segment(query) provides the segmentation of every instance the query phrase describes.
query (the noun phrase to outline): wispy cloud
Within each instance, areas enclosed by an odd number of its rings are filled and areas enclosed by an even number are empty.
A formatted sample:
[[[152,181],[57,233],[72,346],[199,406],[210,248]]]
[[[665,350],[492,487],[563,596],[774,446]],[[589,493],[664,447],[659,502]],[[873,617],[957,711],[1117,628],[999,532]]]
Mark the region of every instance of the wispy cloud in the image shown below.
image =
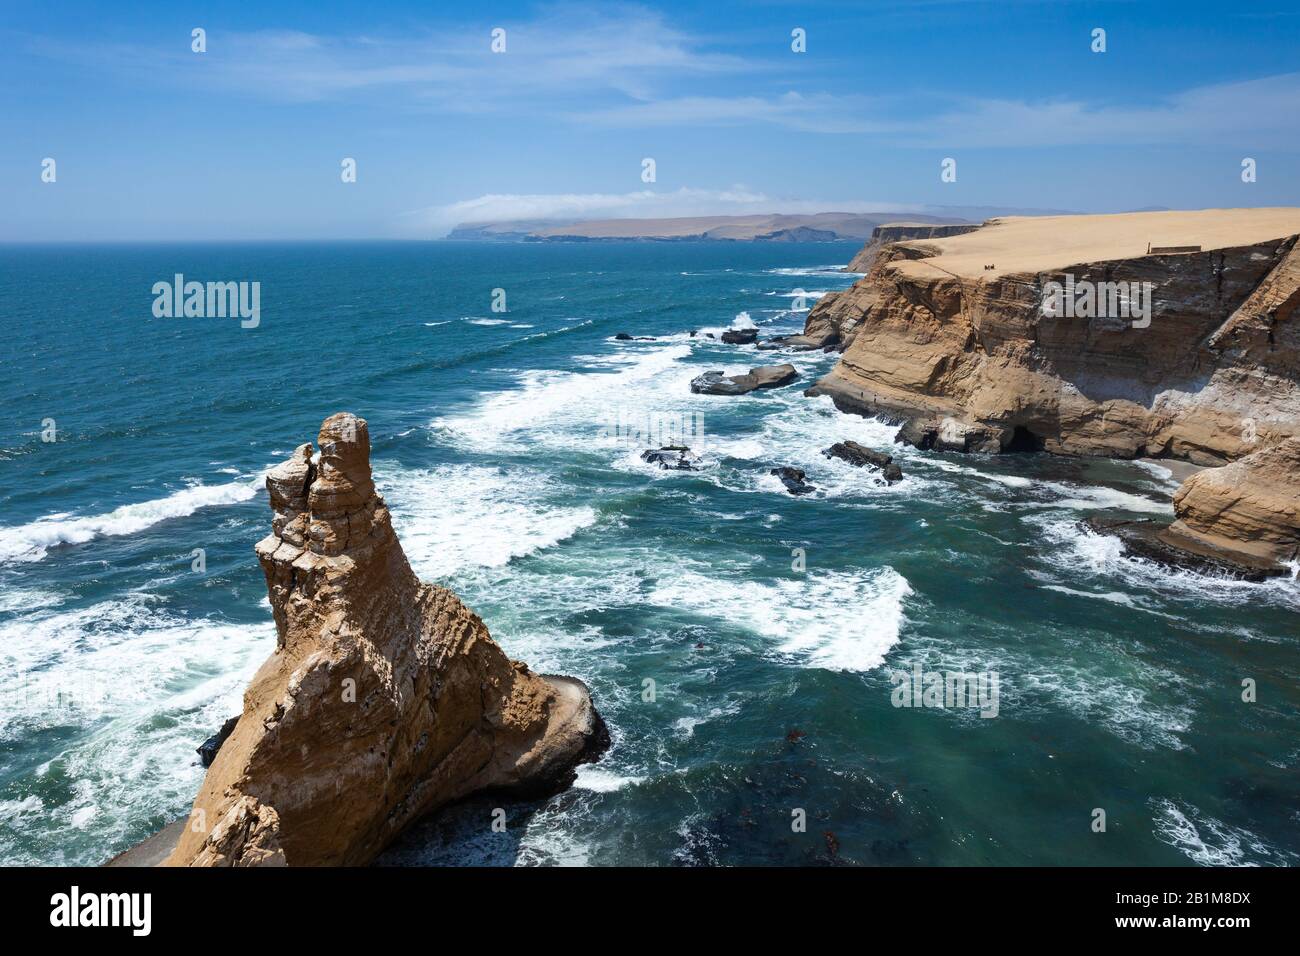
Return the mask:
[[[209,56],[197,59],[186,50],[32,39],[29,49],[91,70],[135,76],[142,85],[165,81],[285,103],[356,99],[382,110],[415,109],[446,114],[481,113],[545,116],[569,123],[613,128],[774,126],[797,132],[878,136],[892,145],[944,148],[1065,146],[1095,144],[1215,145],[1227,141],[1300,149],[1300,125],[1292,120],[1300,94],[1300,72],[1198,87],[1146,98],[1139,89],[1125,102],[1049,94],[972,97],[956,89],[921,89],[925,72],[869,94],[857,87],[853,65],[818,60],[819,74],[788,75],[790,56],[780,61],[732,52],[716,37],[692,34],[653,9],[635,4],[543,6],[532,18],[435,26],[399,36],[328,36],[289,31],[209,34]],[[491,53],[491,29],[505,28],[507,53]]]
[[[181,82],[279,101],[310,102],[363,93],[404,94],[406,103],[455,111],[493,108],[580,93],[584,101],[610,94],[635,101],[654,97],[662,82],[752,71],[760,67],[740,56],[711,49],[708,38],[695,37],[669,24],[662,13],[637,5],[562,4],[546,7],[533,19],[484,21],[480,24],[435,25],[405,36],[327,36],[281,30],[240,33],[212,32],[208,38],[208,55],[197,65],[188,51],[164,51],[139,45],[79,44],[36,38],[28,46],[32,52],[99,69],[108,68],[155,82],[160,71]],[[491,51],[492,29],[505,29],[505,53]]]
[[[1295,105],[1300,102],[1300,73],[1288,73],[1254,80],[1193,88],[1137,106],[1068,99],[976,98],[932,92],[908,97],[786,93],[780,96],[683,97],[594,109],[569,115],[575,121],[618,127],[776,125],[803,132],[878,134],[901,146],[1012,148],[1079,145],[1217,144],[1229,141],[1286,148],[1300,148],[1300,125],[1294,121]]]

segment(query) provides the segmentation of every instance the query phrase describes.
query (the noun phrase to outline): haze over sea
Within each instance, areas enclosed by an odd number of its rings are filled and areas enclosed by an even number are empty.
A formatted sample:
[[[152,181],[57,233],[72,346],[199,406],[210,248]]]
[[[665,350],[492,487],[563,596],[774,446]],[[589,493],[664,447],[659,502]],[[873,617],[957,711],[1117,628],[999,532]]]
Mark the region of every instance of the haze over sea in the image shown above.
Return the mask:
[[[193,748],[239,710],[242,688],[275,641],[254,544],[271,525],[261,476],[340,409],[369,420],[376,477],[415,571],[458,592],[513,658],[588,681],[613,734],[613,748],[562,795],[510,808],[506,834],[490,831],[490,808],[471,803],[413,831],[381,861],[392,864],[1294,864],[1300,857],[1300,655],[1297,581],[1256,584],[1160,570],[1080,526],[1093,513],[1170,516],[1173,482],[1162,467],[1028,455],[959,457],[893,446],[894,426],[850,416],[800,393],[837,358],[724,345],[702,334],[753,321],[765,337],[803,328],[795,296],[845,288],[854,244],[504,244],[345,242],[0,246],[0,351],[0,863],[98,863],[186,813],[203,774]],[[244,330],[237,319],[153,317],[151,287],[179,272],[190,279],[260,281],[261,324]],[[999,711],[894,708],[891,670],[997,672]],[[634,422],[701,415],[703,471],[665,473],[638,460],[646,444],[607,433],[611,414]],[[736,399],[691,395],[689,379],[710,368],[733,371],[790,360],[801,383]],[[907,477],[896,486],[819,453],[844,438],[895,454]],[[805,469],[817,492],[795,499],[767,471],[781,464]],[[1242,679],[1257,682],[1258,702],[1242,703]],[[1092,832],[1093,809],[1106,809],[1107,833]],[[495,288],[505,289],[509,312],[490,310]],[[792,811],[806,810],[807,833],[792,832]]]

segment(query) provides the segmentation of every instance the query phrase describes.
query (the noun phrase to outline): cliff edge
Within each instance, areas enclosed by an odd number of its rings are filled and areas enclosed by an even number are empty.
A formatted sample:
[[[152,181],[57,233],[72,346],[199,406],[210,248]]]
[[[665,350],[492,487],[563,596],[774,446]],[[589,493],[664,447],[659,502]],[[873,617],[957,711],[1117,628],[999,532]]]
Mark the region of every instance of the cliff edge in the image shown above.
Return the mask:
[[[324,421],[319,434],[319,460],[306,443],[266,477],[274,516],[271,534],[256,545],[277,629],[277,647],[246,688],[242,715],[211,765],[181,836],[164,865],[355,865],[368,863],[407,825],[430,811],[476,791],[499,788],[529,792],[550,790],[571,783],[574,765],[600,748],[605,731],[585,686],[570,678],[541,678],[521,662],[511,662],[491,638],[483,622],[448,589],[422,583],[414,575],[392,528],[389,513],[371,478],[367,423],[342,412]]]
[[[1214,467],[1278,446],[1300,435],[1300,208],[1278,208],[993,219],[967,234],[898,242],[882,246],[863,279],[810,312],[809,326],[820,320],[848,344],[835,368],[807,392],[830,395],[841,410],[890,419],[906,425],[900,437],[922,447],[971,452],[1038,450],[1067,455],[1174,458]],[[1186,494],[1186,511],[1216,480],[1206,474]],[[1198,520],[1179,518],[1190,529]]]

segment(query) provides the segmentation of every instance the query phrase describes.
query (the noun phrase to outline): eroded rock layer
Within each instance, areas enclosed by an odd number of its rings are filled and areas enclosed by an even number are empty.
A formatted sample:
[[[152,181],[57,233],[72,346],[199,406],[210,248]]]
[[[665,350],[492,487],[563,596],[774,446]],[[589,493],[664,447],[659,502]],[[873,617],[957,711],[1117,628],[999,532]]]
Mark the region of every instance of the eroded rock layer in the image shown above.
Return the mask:
[[[1062,454],[1173,457],[1208,465],[1223,463],[1300,432],[1300,323],[1295,316],[1300,286],[1300,210],[1225,210],[1172,214],[993,220],[974,233],[945,239],[896,243],[885,248],[866,277],[838,296],[826,313],[851,342],[838,365],[809,392],[831,395],[844,410],[888,416],[934,429],[940,446],[992,452],[1019,443]],[[1071,318],[1044,314],[1044,292],[1049,282],[1150,285],[1150,320],[1114,316]],[[1145,254],[1144,235],[1155,235],[1163,245],[1196,245],[1198,238],[1230,243],[1187,254]],[[1072,253],[1122,253],[1094,261],[1070,262]],[[1058,254],[1042,248],[1056,232],[1062,240]],[[1071,230],[1085,234],[1070,246]]]
[[[415,818],[470,793],[489,788],[542,791],[568,783],[574,765],[598,746],[604,731],[585,687],[573,678],[542,678],[501,652],[481,620],[446,588],[421,583],[411,570],[371,477],[367,422],[342,412],[326,420],[320,429],[318,463],[309,444],[302,445],[266,478],[274,515],[271,534],[255,547],[266,578],[278,644],[245,691],[243,712],[204,779],[183,835],[166,862],[171,865],[342,865],[367,863]]]
[[[1189,478],[1175,501],[1179,520],[1168,534],[1186,545],[1233,551],[1247,564],[1290,559],[1296,534],[1293,484],[1268,485],[1294,460],[1294,441],[1300,430],[1300,208],[991,220],[977,231],[953,237],[891,243],[880,250],[863,279],[810,313],[809,332],[823,331],[849,343],[836,367],[807,392],[829,395],[842,410],[898,421],[901,439],[924,448],[976,452],[1038,450],[1067,455],[1175,458],[1213,467],[1249,459]],[[1080,308],[1063,312],[1051,291],[1061,285]],[[1091,290],[1096,293],[1090,306],[1080,297]]]
[[[1213,554],[1226,552],[1267,564],[1285,565],[1300,561],[1300,439],[1294,438],[1257,451],[1222,468],[1204,470],[1186,479],[1173,498],[1177,519],[1168,531],[1186,548],[1198,547]]]

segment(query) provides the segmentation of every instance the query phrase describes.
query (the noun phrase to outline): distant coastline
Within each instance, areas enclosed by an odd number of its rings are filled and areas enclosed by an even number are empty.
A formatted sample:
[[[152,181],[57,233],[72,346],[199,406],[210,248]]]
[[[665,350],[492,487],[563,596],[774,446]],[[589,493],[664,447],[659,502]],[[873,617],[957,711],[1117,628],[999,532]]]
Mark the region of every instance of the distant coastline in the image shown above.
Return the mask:
[[[662,242],[701,241],[741,242],[794,242],[867,241],[877,226],[902,219],[934,225],[964,224],[970,221],[959,217],[890,212],[864,214],[829,212],[809,215],[765,214],[761,215],[589,220],[580,221],[532,220],[465,223],[456,226],[445,238],[461,241],[520,242],[612,242],[647,241]]]

